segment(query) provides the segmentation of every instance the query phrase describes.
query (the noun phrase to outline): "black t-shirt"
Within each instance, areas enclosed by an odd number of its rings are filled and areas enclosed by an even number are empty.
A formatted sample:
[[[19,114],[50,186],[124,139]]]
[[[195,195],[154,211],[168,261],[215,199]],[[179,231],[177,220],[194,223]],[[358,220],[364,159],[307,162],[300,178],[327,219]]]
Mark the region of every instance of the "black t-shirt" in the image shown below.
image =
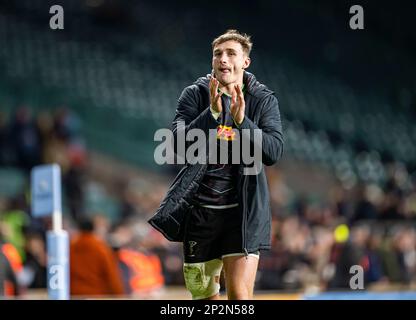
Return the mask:
[[[228,162],[227,164],[208,164],[207,170],[196,194],[194,200],[201,205],[218,206],[230,205],[238,203],[237,190],[237,186],[238,164],[232,164],[232,143],[236,141],[237,137],[233,131],[236,127],[230,113],[230,107],[231,97],[224,95],[222,97],[222,102],[223,108],[222,112],[217,120],[219,124],[217,127],[217,157],[218,163],[220,162],[221,145],[218,141],[227,141],[228,147],[226,150],[228,153]]]

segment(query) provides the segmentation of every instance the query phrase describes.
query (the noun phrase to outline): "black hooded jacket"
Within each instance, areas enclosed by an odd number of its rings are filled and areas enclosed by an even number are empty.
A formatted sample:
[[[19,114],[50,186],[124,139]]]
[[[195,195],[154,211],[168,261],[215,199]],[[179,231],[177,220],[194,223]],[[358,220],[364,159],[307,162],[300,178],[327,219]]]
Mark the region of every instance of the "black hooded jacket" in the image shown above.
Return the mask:
[[[245,117],[239,128],[251,130],[260,129],[262,133],[262,163],[268,166],[273,165],[281,158],[283,150],[283,136],[278,101],[273,92],[257,81],[253,74],[245,71],[243,80],[245,87],[244,93],[245,105]],[[269,249],[271,241],[270,233],[271,229],[271,216],[268,186],[264,168],[256,175],[243,175],[244,164],[239,164],[238,195],[242,221],[242,251],[247,253],[262,249]],[[149,219],[149,223],[163,234],[169,241],[183,242],[187,214],[193,206],[192,200],[207,169],[207,164],[191,164],[187,163],[178,174],[171,185],[164,199],[154,216]],[[218,123],[210,112],[209,85],[211,74],[198,79],[194,84],[185,88],[179,98],[175,117],[173,123],[173,133],[176,138],[179,130],[183,130],[185,133],[194,128],[202,129],[208,138],[209,129],[217,129]],[[250,138],[254,138],[254,134],[250,134]]]

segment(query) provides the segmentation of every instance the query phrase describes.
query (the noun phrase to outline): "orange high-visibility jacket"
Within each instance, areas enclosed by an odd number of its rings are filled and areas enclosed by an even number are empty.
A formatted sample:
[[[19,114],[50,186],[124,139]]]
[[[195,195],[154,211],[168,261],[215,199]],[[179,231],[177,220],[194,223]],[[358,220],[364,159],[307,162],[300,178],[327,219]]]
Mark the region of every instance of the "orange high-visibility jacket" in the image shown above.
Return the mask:
[[[159,257],[153,254],[149,255],[130,249],[120,249],[119,256],[120,261],[126,265],[129,269],[131,276],[129,279],[129,285],[132,292],[144,292],[159,288],[163,286],[165,281],[162,271],[162,266]]]
[[[23,265],[21,257],[18,251],[15,246],[10,243],[3,243],[1,246],[1,250],[4,255],[7,259],[8,260],[11,267],[16,276],[17,276],[18,273],[22,271],[23,267]],[[10,281],[5,281],[4,285],[5,293],[6,296],[10,296],[17,295],[18,293],[18,288],[16,284],[14,284]]]

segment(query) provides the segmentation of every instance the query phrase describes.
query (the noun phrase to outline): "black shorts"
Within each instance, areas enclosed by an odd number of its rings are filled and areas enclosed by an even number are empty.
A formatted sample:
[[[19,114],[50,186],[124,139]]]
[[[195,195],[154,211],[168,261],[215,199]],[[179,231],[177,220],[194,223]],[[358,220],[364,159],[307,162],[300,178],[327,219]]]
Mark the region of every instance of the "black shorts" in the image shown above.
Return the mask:
[[[223,255],[243,253],[244,251],[242,243],[242,217],[238,207],[223,209],[213,209],[195,205],[192,209],[189,214],[187,221],[183,246],[184,252],[184,263],[194,263],[205,262],[214,259],[221,259]]]

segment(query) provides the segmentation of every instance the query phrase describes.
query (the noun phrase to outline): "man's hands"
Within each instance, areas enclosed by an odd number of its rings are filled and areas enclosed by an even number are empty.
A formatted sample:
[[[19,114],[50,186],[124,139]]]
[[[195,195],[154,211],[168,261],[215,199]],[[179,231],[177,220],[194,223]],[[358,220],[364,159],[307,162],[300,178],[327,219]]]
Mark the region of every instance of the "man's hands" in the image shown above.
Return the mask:
[[[245,114],[245,102],[243,93],[240,85],[235,85],[232,94],[230,110],[232,118],[237,125],[239,125],[243,122]],[[216,78],[212,77],[210,81],[209,87],[210,91],[210,103],[212,111],[216,113],[222,113],[222,104],[221,97],[224,92],[218,92],[219,82]]]
[[[222,112],[222,104],[221,97],[223,93],[224,92],[218,92],[219,82],[216,78],[212,77],[210,81],[209,87],[210,91],[210,99],[211,109],[215,112]]]
[[[237,125],[241,125],[244,119],[245,113],[245,104],[244,95],[240,86],[241,85],[235,85],[234,92],[233,90],[232,96],[231,105],[230,109],[232,117]]]

